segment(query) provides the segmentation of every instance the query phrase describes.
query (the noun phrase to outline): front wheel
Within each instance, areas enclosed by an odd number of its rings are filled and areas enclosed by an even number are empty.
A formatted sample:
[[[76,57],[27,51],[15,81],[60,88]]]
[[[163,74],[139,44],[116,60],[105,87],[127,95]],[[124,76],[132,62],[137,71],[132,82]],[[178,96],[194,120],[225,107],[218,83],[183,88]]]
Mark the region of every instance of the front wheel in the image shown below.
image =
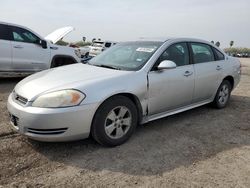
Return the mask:
[[[104,102],[99,108],[96,113],[92,124],[91,133],[94,139],[99,143],[106,146],[115,146],[120,145],[129,139],[136,127],[137,123],[137,112],[135,104],[128,98],[123,96],[117,96],[112,98],[111,98]]]
[[[232,87],[229,81],[225,80],[221,83],[221,84],[217,91],[216,95],[213,102],[213,106],[220,109],[225,107],[228,103],[230,98]]]

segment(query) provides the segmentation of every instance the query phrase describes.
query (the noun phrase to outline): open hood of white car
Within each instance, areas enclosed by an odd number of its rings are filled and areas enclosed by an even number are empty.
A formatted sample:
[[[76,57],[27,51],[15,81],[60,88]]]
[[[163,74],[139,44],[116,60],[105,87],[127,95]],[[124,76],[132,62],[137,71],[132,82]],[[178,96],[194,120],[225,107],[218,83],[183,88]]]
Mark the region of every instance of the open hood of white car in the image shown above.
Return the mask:
[[[74,30],[74,28],[70,26],[66,27],[60,28],[51,33],[44,38],[49,41],[50,41],[54,44],[64,37],[69,33]]]

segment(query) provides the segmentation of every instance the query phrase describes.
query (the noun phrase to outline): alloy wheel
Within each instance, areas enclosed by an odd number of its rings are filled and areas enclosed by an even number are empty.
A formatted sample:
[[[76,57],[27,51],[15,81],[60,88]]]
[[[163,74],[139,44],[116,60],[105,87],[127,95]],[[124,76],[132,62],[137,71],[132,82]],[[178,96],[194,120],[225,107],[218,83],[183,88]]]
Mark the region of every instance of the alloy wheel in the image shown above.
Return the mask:
[[[132,124],[132,116],[130,111],[127,107],[123,106],[119,106],[114,108],[108,113],[108,114],[105,121],[105,131],[107,135],[108,136],[113,139],[118,139],[122,137],[127,133],[130,128]]]
[[[224,105],[227,101],[229,97],[229,89],[227,85],[225,83],[221,88],[219,92],[218,98],[218,102],[222,105]]]

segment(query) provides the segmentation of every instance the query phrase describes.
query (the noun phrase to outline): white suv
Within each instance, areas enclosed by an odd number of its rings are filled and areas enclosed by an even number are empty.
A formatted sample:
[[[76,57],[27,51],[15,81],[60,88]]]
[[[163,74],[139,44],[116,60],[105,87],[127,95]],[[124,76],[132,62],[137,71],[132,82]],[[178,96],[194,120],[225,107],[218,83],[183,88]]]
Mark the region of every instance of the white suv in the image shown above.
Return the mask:
[[[29,74],[46,69],[63,65],[71,64],[80,62],[80,55],[79,50],[70,47],[64,46],[54,45],[58,41],[75,28],[71,27],[65,27],[57,30],[47,36],[48,37],[43,38],[39,35],[31,30],[25,27],[13,24],[6,23],[0,22],[0,76],[20,74],[20,73]]]
[[[103,51],[112,46],[116,44],[116,42],[108,41],[94,41],[92,45],[90,47],[89,56],[93,57],[99,54]]]

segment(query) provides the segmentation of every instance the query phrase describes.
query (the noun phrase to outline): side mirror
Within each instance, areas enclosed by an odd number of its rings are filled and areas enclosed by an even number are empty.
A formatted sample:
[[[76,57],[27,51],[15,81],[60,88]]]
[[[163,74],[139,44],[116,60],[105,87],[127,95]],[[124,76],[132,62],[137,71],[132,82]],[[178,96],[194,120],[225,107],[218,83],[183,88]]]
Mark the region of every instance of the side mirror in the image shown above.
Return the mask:
[[[159,69],[157,70],[171,69],[176,68],[177,65],[172,61],[169,60],[165,60],[163,61],[159,64],[157,68]]]
[[[43,49],[47,49],[47,41],[43,40],[42,41],[41,39],[40,44]]]

